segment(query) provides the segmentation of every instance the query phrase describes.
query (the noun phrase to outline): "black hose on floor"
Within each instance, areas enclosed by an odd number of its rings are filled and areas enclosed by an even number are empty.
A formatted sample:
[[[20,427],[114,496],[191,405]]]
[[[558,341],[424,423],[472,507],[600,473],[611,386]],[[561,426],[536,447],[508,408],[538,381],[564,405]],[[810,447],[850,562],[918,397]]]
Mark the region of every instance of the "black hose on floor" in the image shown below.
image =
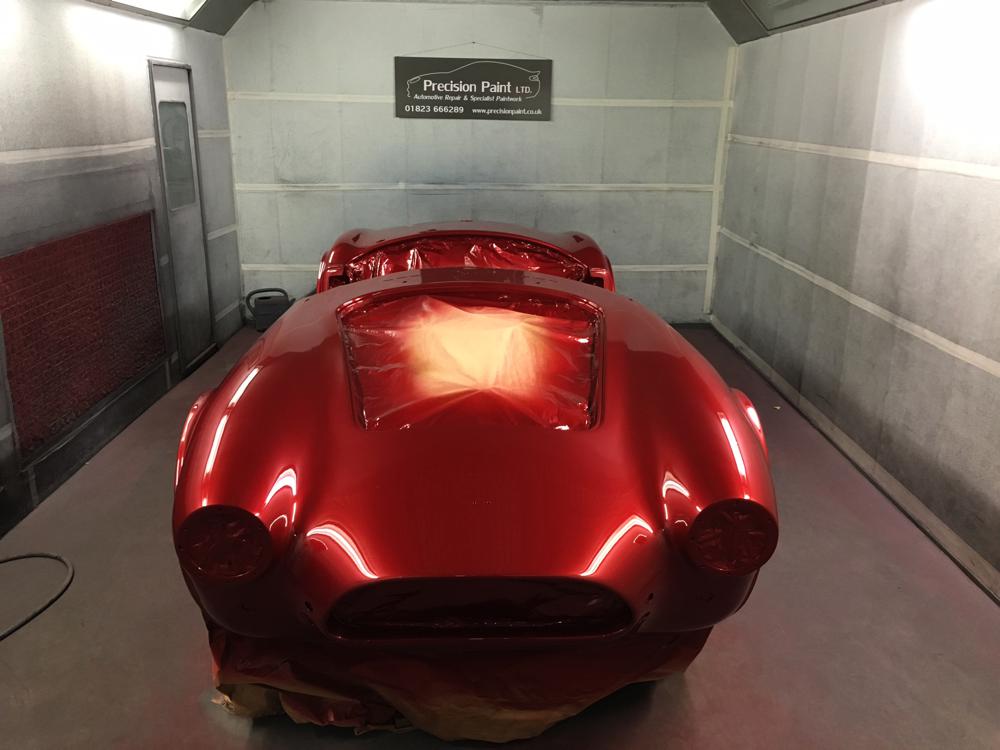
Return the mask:
[[[61,556],[49,553],[41,552],[37,553],[28,553],[4,558],[0,558],[0,565],[20,560],[41,558],[54,560],[64,565],[67,571],[66,577],[56,592],[45,602],[15,624],[0,633],[0,641],[2,641],[27,624],[46,610],[62,596],[71,584],[74,576],[74,569],[71,563]]]

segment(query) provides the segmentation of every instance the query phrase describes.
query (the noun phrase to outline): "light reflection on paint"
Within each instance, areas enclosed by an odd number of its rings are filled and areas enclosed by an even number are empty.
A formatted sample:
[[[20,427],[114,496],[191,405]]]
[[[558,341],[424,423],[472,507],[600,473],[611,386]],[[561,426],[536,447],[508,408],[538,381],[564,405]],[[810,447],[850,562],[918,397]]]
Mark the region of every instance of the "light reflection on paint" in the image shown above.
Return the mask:
[[[211,474],[218,452],[219,447],[230,415],[226,413],[221,418],[216,430],[208,458],[206,464],[204,475],[206,478]]]
[[[664,501],[663,505],[664,517],[665,521],[669,522],[670,518],[668,504],[666,501],[669,493],[673,491],[681,495],[686,498],[690,498],[690,492],[686,486],[674,478],[670,472],[666,472],[661,487],[661,494]]]
[[[244,379],[238,387],[228,405],[227,409],[232,409],[242,397],[250,384],[260,371],[260,367],[255,367],[246,375]]]
[[[187,442],[191,425],[198,407],[196,403],[189,412],[183,426],[175,472],[175,490],[179,483],[179,479],[187,449]]]
[[[286,488],[291,490],[293,496],[297,495],[297,476],[294,468],[289,468],[279,474],[267,495],[264,504],[265,508],[270,503],[277,493]]]
[[[569,304],[539,300],[531,306],[545,307],[544,314],[458,299],[449,293],[439,296],[423,294],[367,305],[345,315],[344,325],[357,387],[354,393],[359,415],[366,429],[406,429],[463,403],[479,420],[509,424],[529,423],[563,431],[589,428],[593,417],[594,333],[597,317],[569,311]],[[519,300],[505,298],[497,301],[501,305],[519,305]],[[591,346],[581,346],[575,338],[584,336]]]
[[[745,461],[731,425],[728,419],[724,415],[719,414],[720,421],[727,438],[732,455],[738,472],[741,478],[746,482],[747,478],[747,473]]]
[[[584,577],[593,575],[603,563],[612,550],[632,528],[640,528],[652,534],[654,532],[647,522],[637,515],[632,515],[615,530],[608,538],[594,557],[590,564],[580,575]]]
[[[212,472],[226,427],[233,410],[246,391],[249,385],[260,371],[260,367],[255,367],[246,375],[234,393],[218,423],[205,467],[203,478],[203,488],[207,486],[207,482]],[[207,505],[207,493],[202,505]]]
[[[344,552],[363,576],[370,579],[377,579],[378,577],[368,566],[356,545],[342,529],[333,524],[324,524],[309,530],[306,535],[308,539],[320,536],[333,540]]]
[[[439,304],[425,311],[418,322],[407,333],[407,353],[418,376],[416,382],[424,397],[428,398],[471,391],[492,391],[517,396],[530,396],[537,392],[546,373],[545,363],[551,354],[547,345],[548,330],[540,324],[536,316],[508,309],[484,307],[466,310],[452,305]]]
[[[690,498],[690,492],[684,485],[674,479],[667,478],[663,481],[661,491],[663,497],[666,498],[668,492],[672,490],[677,492],[687,498]]]
[[[187,440],[189,433],[191,424],[192,424],[197,407],[195,405],[189,412],[185,421],[182,431],[181,441],[184,442]]]
[[[754,406],[747,406],[746,411],[747,415],[751,422],[758,431],[762,431],[762,424],[758,413]]]

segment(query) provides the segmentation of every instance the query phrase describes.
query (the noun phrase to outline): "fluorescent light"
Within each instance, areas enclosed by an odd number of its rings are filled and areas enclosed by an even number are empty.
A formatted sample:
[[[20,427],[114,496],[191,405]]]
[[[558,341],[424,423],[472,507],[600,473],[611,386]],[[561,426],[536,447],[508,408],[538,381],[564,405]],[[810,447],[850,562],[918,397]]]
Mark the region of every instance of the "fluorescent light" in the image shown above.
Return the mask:
[[[3,21],[0,25],[0,51],[6,51],[8,48],[13,49],[15,43],[18,39],[21,22],[20,15],[20,9],[17,3],[12,0],[0,0],[0,17]]]
[[[1000,4],[995,0],[932,0],[914,7],[906,30],[904,53],[909,87],[924,115],[924,142],[939,141],[975,151],[996,152],[996,122],[1000,114],[1000,100],[994,94],[1000,55],[994,38],[1000,19]],[[975,155],[971,151],[962,158],[970,158]]]
[[[146,14],[152,14],[163,17],[185,21],[189,21],[207,0],[89,0],[93,2],[126,10],[132,10]]]
[[[75,45],[85,52],[94,62],[111,70],[135,69],[135,66],[143,67],[148,56],[173,58],[178,56],[178,36],[173,28],[148,17],[123,13],[107,13],[107,6],[69,4],[65,11],[65,25]]]

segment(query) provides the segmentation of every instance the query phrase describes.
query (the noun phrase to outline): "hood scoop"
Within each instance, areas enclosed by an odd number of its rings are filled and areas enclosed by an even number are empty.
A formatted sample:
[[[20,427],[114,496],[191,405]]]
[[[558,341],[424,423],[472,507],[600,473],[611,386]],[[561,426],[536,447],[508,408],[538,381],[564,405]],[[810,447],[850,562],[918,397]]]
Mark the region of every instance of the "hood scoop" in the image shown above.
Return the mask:
[[[452,293],[418,294],[365,301],[341,314],[341,328],[352,376],[352,390],[358,418],[366,429],[408,429],[431,423],[462,425],[499,424],[565,430],[586,430],[594,424],[599,324],[599,312],[588,304],[526,290],[522,293]]]

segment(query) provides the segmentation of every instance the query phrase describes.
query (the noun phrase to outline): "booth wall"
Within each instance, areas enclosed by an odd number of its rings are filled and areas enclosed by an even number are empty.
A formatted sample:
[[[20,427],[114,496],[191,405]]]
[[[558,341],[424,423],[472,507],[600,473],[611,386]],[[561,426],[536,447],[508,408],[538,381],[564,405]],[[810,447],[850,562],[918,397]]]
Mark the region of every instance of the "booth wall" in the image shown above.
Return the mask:
[[[225,38],[241,261],[245,288],[281,285],[301,295],[313,284],[318,259],[344,229],[470,218],[514,223],[551,230],[577,230],[592,234],[613,259],[620,287],[672,321],[702,320],[720,185],[722,148],[727,116],[727,70],[734,44],[710,11],[702,5],[541,2],[537,4],[348,2],[278,0],[253,5]],[[419,53],[425,56],[552,58],[554,106],[550,123],[395,119],[393,101],[393,57]]]
[[[713,306],[716,323],[794,394],[808,414],[951,552],[995,584],[1000,555],[1000,463],[996,458],[1000,440],[1000,322],[995,294],[1000,280],[1000,144],[995,128],[1000,108],[994,95],[997,52],[992,36],[1000,19],[1000,5],[982,0],[943,0],[894,4],[745,45],[740,49]]]

